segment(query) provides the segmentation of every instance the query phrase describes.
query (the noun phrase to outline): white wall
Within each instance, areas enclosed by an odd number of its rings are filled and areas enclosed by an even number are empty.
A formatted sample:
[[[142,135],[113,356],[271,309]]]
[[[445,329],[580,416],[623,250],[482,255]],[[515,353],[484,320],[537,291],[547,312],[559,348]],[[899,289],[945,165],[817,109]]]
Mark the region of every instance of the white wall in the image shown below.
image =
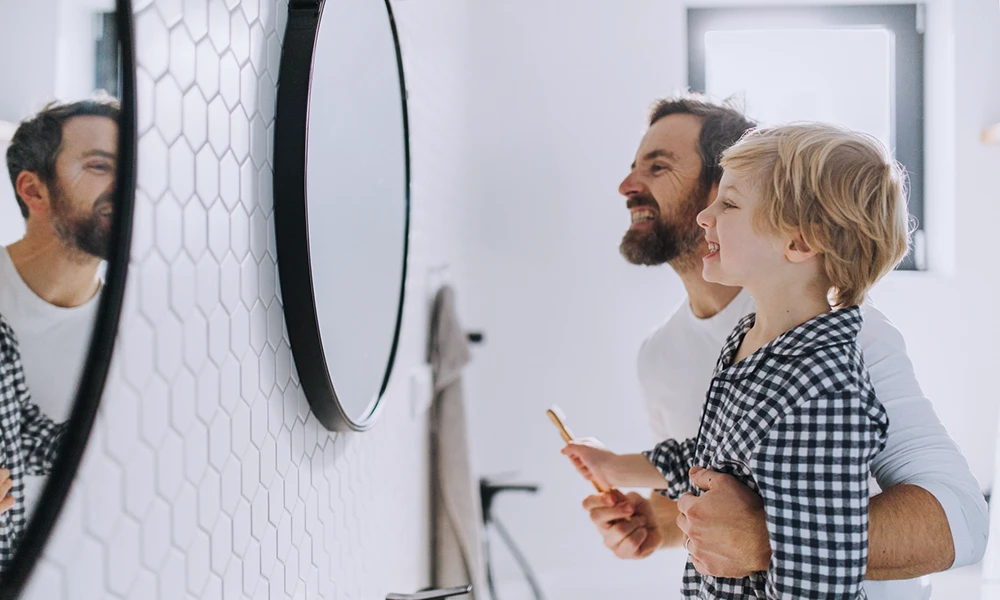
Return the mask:
[[[532,2],[476,3],[469,31],[474,40],[468,74],[471,97],[468,131],[476,144],[462,215],[463,254],[458,265],[465,319],[488,334],[470,373],[469,395],[474,399],[475,463],[484,473],[517,471],[517,478],[542,484],[538,497],[514,496],[498,501],[497,510],[542,576],[550,598],[636,596],[662,589],[662,579],[678,571],[661,561],[680,561],[676,554],[637,564],[616,562],[603,547],[578,503],[590,490],[558,452],[561,442],[542,412],[555,401],[565,409],[577,435],[596,435],[619,450],[637,450],[651,443],[635,378],[635,355],[642,336],[666,318],[683,297],[680,284],[668,268],[639,268],[628,265],[616,252],[629,218],[616,188],[633,157],[651,101],[686,85],[685,4],[679,1],[625,0],[614,3]],[[1000,13],[994,0],[932,1],[928,27],[928,170],[928,203],[937,220],[930,226],[933,273],[891,275],[875,292],[876,301],[904,332],[921,382],[947,427],[962,446],[985,489],[991,485],[997,415],[993,340],[1000,330],[991,302],[1000,289],[990,245],[1000,205],[994,174],[1000,149],[978,144],[979,129],[1000,119]],[[520,577],[510,560],[503,561],[502,579]]]
[[[381,421],[361,435],[329,434],[316,423],[295,377],[277,291],[271,172],[275,84],[287,2],[161,1],[136,1],[140,89],[139,189],[127,296],[114,363],[95,428],[71,494],[26,597],[41,599],[136,598],[320,598],[370,600],[421,588],[429,580],[425,419],[409,415],[408,372],[425,360],[428,268],[448,262],[456,253],[451,212],[465,197],[453,183],[465,164],[459,86],[465,33],[462,2],[443,0],[395,4],[409,82],[413,181],[410,269],[400,346]]]

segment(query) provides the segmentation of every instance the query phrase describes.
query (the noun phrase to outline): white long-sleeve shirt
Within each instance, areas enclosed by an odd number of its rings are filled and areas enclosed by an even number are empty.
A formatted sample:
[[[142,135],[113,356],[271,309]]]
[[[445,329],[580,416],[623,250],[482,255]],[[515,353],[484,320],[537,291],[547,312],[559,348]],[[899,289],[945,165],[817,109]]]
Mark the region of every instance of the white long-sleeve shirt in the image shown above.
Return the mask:
[[[988,528],[988,509],[978,482],[972,474],[965,458],[936,415],[930,402],[920,389],[901,334],[881,312],[870,303],[863,305],[864,324],[857,340],[877,396],[889,417],[888,442],[872,464],[872,473],[879,487],[885,489],[902,483],[918,485],[934,495],[944,509],[952,533],[956,557],[952,568],[977,563],[985,552]],[[740,319],[755,310],[752,298],[744,289],[727,307],[711,318],[701,319],[695,317],[686,301],[663,326],[656,329],[642,344],[638,359],[638,374],[656,441],[670,438],[686,439],[697,435],[704,400],[720,350]],[[919,579],[885,582],[865,581],[865,590],[871,600],[906,600],[929,597],[930,590]]]

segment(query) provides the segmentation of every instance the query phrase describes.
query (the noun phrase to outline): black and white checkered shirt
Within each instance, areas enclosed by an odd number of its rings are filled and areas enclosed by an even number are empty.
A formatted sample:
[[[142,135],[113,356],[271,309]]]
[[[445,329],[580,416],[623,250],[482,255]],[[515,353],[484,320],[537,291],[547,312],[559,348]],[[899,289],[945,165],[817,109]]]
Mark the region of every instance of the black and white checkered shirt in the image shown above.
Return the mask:
[[[16,336],[6,320],[0,315],[0,467],[9,469],[13,485],[10,493],[16,500],[12,508],[0,516],[0,571],[6,570],[13,556],[17,540],[25,526],[25,517],[23,491],[23,479],[25,475],[47,475],[51,470],[57,455],[66,427],[65,423],[57,425],[43,413],[31,399],[24,377]]]
[[[769,569],[744,578],[720,578],[698,574],[689,558],[684,572],[682,593],[689,598],[866,598],[862,587],[867,563],[869,482],[870,463],[885,443],[888,418],[875,396],[855,340],[863,322],[858,306],[825,313],[785,333],[740,362],[731,364],[745,335],[755,321],[754,313],[742,319],[723,347],[707,396],[698,437],[683,441],[667,440],[645,454],[670,482],[662,493],[676,500],[684,493],[702,493],[689,483],[688,470],[696,465],[731,475],[762,496],[772,552]]]

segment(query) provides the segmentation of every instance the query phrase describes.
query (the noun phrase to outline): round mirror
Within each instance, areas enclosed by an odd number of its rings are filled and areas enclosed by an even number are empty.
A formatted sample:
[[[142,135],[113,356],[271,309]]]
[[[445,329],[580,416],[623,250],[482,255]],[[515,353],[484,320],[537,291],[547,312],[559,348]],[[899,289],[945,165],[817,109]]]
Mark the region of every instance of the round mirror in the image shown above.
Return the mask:
[[[275,209],[278,261],[286,320],[298,374],[314,413],[330,429],[364,430],[372,425],[390,374],[399,333],[405,279],[409,205],[409,185],[405,89],[396,34],[389,3],[366,0],[326,0],[322,2],[291,2],[282,57],[275,130]]]
[[[0,582],[0,598],[16,598],[40,554],[74,479],[101,397],[117,329],[127,268],[134,184],[134,74],[130,3],[124,0],[62,0],[58,2],[6,2],[0,9],[0,78],[8,83],[0,94],[0,143],[6,162],[7,183],[0,185],[0,421]]]

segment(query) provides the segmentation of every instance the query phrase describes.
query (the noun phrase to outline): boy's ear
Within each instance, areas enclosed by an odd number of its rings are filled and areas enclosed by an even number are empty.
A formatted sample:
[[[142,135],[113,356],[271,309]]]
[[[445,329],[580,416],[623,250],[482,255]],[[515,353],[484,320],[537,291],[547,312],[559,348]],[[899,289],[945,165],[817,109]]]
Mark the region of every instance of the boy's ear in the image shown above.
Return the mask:
[[[800,232],[796,231],[787,241],[784,254],[787,260],[794,264],[799,264],[805,262],[817,255],[817,252],[810,247],[805,241]]]
[[[49,208],[49,197],[48,188],[40,178],[37,173],[30,171],[21,171],[15,181],[15,191],[28,208],[29,212],[29,216],[33,216],[46,213]]]

